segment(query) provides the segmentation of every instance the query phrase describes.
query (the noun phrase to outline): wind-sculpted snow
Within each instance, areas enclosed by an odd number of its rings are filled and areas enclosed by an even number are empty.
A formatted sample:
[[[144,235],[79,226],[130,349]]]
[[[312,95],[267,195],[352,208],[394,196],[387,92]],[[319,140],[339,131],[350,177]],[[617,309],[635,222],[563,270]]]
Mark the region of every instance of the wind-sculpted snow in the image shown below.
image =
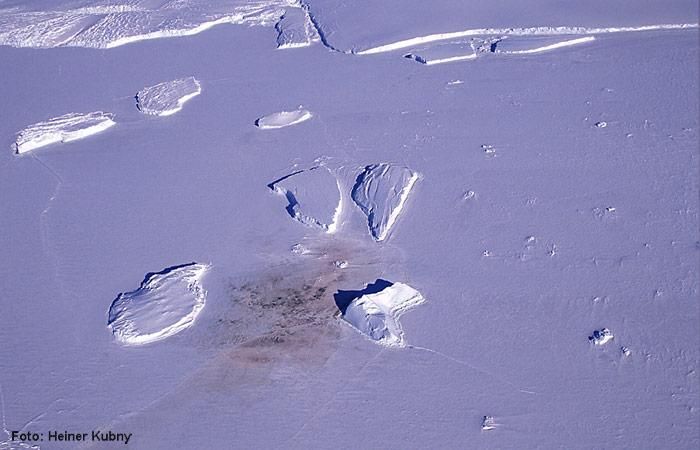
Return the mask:
[[[424,297],[416,290],[404,283],[392,283],[379,279],[374,284],[370,284],[363,291],[340,291],[336,296],[336,301],[341,311],[343,320],[369,339],[381,345],[391,347],[402,347],[406,345],[403,331],[399,319],[401,314],[425,301]],[[347,301],[353,294],[358,295],[347,303]]]
[[[255,122],[257,127],[264,130],[269,129],[277,129],[286,127],[301,123],[313,117],[313,114],[309,111],[300,107],[299,109],[291,111],[283,111],[274,113],[258,118]]]
[[[439,45],[416,50],[403,56],[407,58],[412,59],[422,64],[429,65],[441,64],[451,62],[472,60],[477,58],[477,54],[469,43],[460,42],[443,45]]]
[[[320,229],[329,233],[334,233],[337,229],[339,219],[342,212],[342,198],[338,179],[325,167],[317,166],[309,169],[298,171],[281,178],[269,184],[268,187],[287,200],[286,210],[291,217],[304,225]]]
[[[285,12],[285,8],[301,10],[301,5],[292,0],[229,1],[211,0],[197,4],[178,1],[167,1],[156,6],[145,0],[129,2],[125,4],[102,0],[85,7],[76,7],[73,3],[65,1],[51,2],[51,10],[46,10],[44,5],[34,10],[31,3],[24,6],[0,11],[0,46],[47,48],[61,46],[72,46],[94,48],[111,48],[143,40],[194,35],[219,24],[236,24],[273,26]]]
[[[405,167],[387,163],[368,165],[357,178],[352,191],[352,199],[365,214],[368,219],[368,224],[371,234],[375,240],[380,241],[386,239],[404,207],[410,193],[417,180],[421,178],[419,174]]]
[[[133,291],[120,294],[113,302],[108,313],[108,325],[117,341],[124,345],[142,345],[161,340],[178,333],[191,326],[205,305],[206,293],[200,283],[210,266],[195,263],[167,268],[160,272],[147,274],[140,287]]]
[[[137,108],[145,114],[161,116],[168,116],[174,114],[182,109],[184,103],[193,98],[201,93],[201,86],[198,80],[193,77],[187,77],[157,84],[153,86],[147,87],[138,92],[136,96]]]
[[[561,48],[573,46],[591,42],[597,39],[593,36],[587,36],[563,40],[557,37],[512,37],[508,36],[498,42],[495,51],[496,53],[510,55],[519,55],[541,53]]]
[[[278,33],[277,42],[277,48],[284,49],[306,47],[321,40],[306,8],[288,8],[275,27]]]
[[[75,141],[101,132],[115,125],[112,115],[104,112],[94,112],[90,113],[71,113],[29,126],[19,132],[15,144],[15,153],[21,154],[49,145],[57,143]]]

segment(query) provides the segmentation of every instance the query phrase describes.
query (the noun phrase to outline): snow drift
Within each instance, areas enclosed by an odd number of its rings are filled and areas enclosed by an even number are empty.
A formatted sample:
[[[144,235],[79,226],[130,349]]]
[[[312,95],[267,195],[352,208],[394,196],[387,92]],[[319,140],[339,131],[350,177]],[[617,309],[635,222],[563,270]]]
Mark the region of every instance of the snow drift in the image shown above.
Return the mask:
[[[160,272],[147,274],[140,287],[133,291],[120,294],[113,302],[108,313],[108,325],[117,341],[123,345],[141,345],[161,340],[178,333],[191,326],[205,305],[206,292],[200,285],[201,280],[210,267],[209,265],[191,263],[167,268]]]
[[[255,123],[258,128],[263,129],[276,129],[291,126],[308,120],[313,116],[311,112],[301,108],[293,111],[283,111],[274,113],[258,118]]]
[[[15,150],[18,155],[38,148],[57,143],[75,141],[101,132],[115,125],[112,114],[100,112],[85,113],[71,113],[29,126],[19,132],[15,144]]]
[[[168,116],[176,113],[181,110],[185,102],[195,97],[201,93],[201,86],[198,80],[191,76],[161,83],[152,86],[144,88],[136,94],[137,107],[143,114],[162,116]]]

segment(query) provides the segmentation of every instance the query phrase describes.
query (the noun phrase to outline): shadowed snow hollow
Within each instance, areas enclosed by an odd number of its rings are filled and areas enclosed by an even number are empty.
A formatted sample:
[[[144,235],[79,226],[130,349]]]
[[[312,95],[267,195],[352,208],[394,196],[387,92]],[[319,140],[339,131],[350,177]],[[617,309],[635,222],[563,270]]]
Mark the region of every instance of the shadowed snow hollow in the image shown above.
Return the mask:
[[[171,267],[160,272],[147,274],[140,287],[133,291],[120,294],[113,302],[109,310],[108,324],[118,342],[124,345],[142,345],[167,338],[191,326],[205,304],[206,292],[200,285],[201,279],[211,266],[195,263]]]
[[[198,80],[193,77],[187,77],[157,84],[153,86],[143,88],[136,96],[137,108],[142,112],[149,115],[166,116],[172,115],[181,110],[185,102],[195,97],[201,93],[201,86]]]
[[[263,129],[274,129],[283,128],[303,122],[309,119],[313,116],[311,112],[301,108],[293,111],[283,111],[271,114],[258,118],[255,123],[258,128]]]
[[[285,197],[288,203],[286,209],[289,215],[299,222],[310,227],[319,228],[329,233],[335,232],[342,209],[342,199],[337,178],[326,168],[322,166],[317,166],[309,169],[295,172],[271,183],[267,186],[278,194]]]
[[[386,163],[368,165],[358,177],[352,191],[352,199],[367,216],[369,229],[374,239],[378,241],[384,240],[388,235],[403,209],[406,201],[415,183],[421,177],[418,173],[404,167]]]
[[[359,292],[366,292],[355,298],[345,306],[340,306],[343,319],[355,329],[378,344],[391,347],[405,347],[404,334],[399,321],[400,316],[406,311],[424,302],[424,298],[418,291],[403,283],[390,283],[383,280],[378,280],[374,285],[368,285],[366,289]]]
[[[55,143],[75,141],[101,132],[115,125],[112,114],[100,112],[90,113],[72,113],[34,124],[27,127],[18,133],[15,145],[16,154],[20,154]]]

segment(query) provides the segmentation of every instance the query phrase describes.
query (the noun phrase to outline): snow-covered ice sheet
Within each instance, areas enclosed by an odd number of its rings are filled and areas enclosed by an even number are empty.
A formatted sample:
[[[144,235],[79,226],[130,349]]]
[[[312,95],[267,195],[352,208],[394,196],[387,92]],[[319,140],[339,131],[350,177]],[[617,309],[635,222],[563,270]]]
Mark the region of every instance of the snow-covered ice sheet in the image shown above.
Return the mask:
[[[108,325],[117,341],[124,345],[142,345],[165,339],[190,327],[205,306],[206,298],[206,291],[200,283],[210,266],[202,264],[191,263],[167,268],[160,272],[147,274],[140,287],[133,291],[119,294],[110,306],[108,314]]]
[[[519,55],[540,53],[567,47],[578,45],[595,41],[595,36],[588,36],[565,39],[561,37],[513,37],[507,36],[498,42],[495,51],[497,53]]]
[[[355,185],[352,190],[352,199],[367,217],[370,233],[375,240],[382,241],[386,239],[397,221],[416,182],[420,178],[419,174],[406,167],[389,163],[381,163],[367,166],[361,174],[357,177]]]
[[[18,133],[14,147],[16,154],[22,154],[52,144],[79,140],[101,132],[115,125],[112,114],[101,112],[94,112],[90,113],[71,113],[54,118],[47,121],[33,124],[25,128]]]
[[[287,202],[286,211],[295,220],[307,226],[318,228],[328,233],[333,233],[337,230],[342,212],[343,201],[338,180],[329,169],[323,166],[315,166],[308,169],[299,170],[285,176],[269,184],[268,187],[276,193],[284,197]]]
[[[303,108],[299,108],[291,111],[282,111],[269,114],[256,119],[255,123],[257,127],[264,130],[284,128],[290,126],[298,124],[310,119],[314,116],[310,111]]]
[[[399,321],[400,316],[406,311],[419,305],[425,301],[424,297],[418,291],[403,283],[386,283],[376,292],[364,293],[353,299],[342,309],[342,319],[366,337],[380,345],[391,347],[405,347],[406,343],[403,330]],[[383,280],[377,280],[374,284],[380,284]]]
[[[161,83],[152,86],[146,87],[139,91],[136,96],[136,101],[137,107],[143,114],[162,116],[168,116],[176,113],[182,109],[184,104],[201,93],[201,86],[198,80],[191,76]]]
[[[278,48],[284,49],[307,47],[321,40],[306,8],[288,8],[275,26],[278,33],[277,42]]]

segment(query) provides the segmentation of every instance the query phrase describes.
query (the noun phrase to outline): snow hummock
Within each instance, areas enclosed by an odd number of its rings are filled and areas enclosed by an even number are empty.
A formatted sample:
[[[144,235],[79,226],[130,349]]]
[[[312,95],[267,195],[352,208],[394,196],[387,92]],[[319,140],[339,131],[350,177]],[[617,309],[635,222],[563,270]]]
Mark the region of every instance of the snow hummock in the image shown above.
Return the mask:
[[[35,149],[56,143],[76,141],[101,132],[115,125],[112,114],[101,112],[92,112],[90,113],[71,113],[42,122],[36,123],[27,127],[19,132],[15,144],[15,150],[17,154],[22,154]]]
[[[286,209],[289,215],[299,222],[307,226],[320,229],[328,233],[335,233],[342,210],[342,197],[340,191],[339,181],[325,166],[316,166],[309,169],[296,171],[269,184],[268,187],[276,193],[285,197],[288,203]]]
[[[363,294],[351,301],[342,312],[342,319],[365,336],[378,344],[389,347],[406,347],[404,334],[399,321],[400,316],[406,311],[424,302],[424,298],[417,290],[403,283],[388,283],[386,287],[377,292]]]
[[[168,116],[176,113],[181,110],[184,104],[201,93],[201,85],[198,80],[191,76],[160,83],[153,86],[143,88],[136,94],[137,107],[143,114],[162,116]]]
[[[589,336],[589,341],[593,342],[596,346],[601,346],[611,341],[614,337],[611,331],[607,328],[603,328],[599,330],[594,330],[591,336]]]
[[[285,49],[306,47],[320,41],[320,37],[312,21],[306,8],[288,8],[275,26],[278,33],[277,42],[278,49]]]
[[[365,214],[368,219],[368,225],[373,238],[378,241],[384,240],[388,235],[403,209],[406,201],[415,183],[421,177],[418,173],[404,167],[388,163],[381,163],[367,166],[364,171],[358,176],[352,191],[352,199]]]
[[[274,113],[258,118],[255,122],[256,126],[261,129],[274,129],[283,128],[303,122],[311,118],[314,115],[309,111],[300,107],[299,109],[291,111],[283,111]]]
[[[113,302],[108,313],[108,325],[119,343],[125,345],[142,345],[161,340],[178,333],[191,326],[205,305],[206,292],[200,285],[201,280],[211,266],[204,264],[190,263],[167,268],[160,272],[147,274],[140,287],[133,291],[120,294]]]

